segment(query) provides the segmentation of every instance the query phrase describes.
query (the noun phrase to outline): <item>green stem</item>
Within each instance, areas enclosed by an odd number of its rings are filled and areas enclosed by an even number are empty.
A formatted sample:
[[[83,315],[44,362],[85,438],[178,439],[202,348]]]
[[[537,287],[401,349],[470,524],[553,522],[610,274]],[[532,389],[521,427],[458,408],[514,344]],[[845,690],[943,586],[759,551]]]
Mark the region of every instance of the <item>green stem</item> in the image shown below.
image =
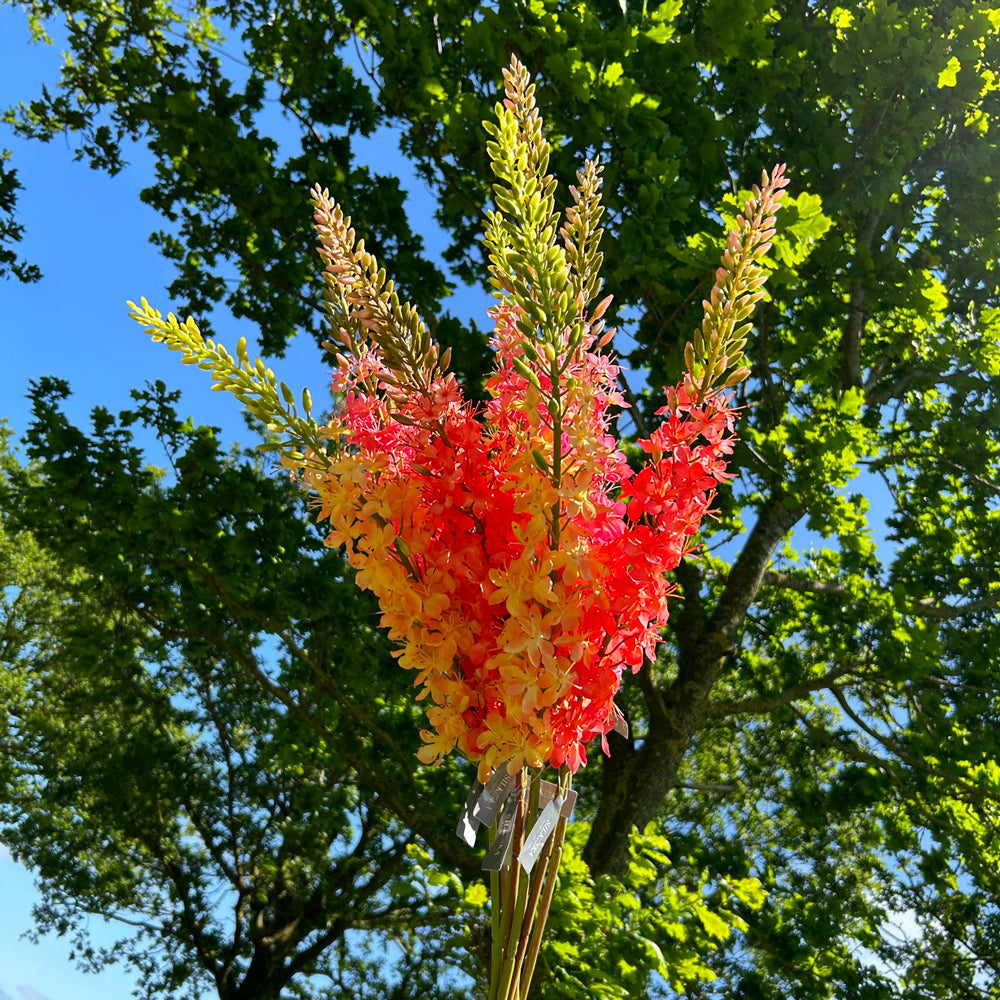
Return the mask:
[[[548,847],[544,873],[545,889],[535,915],[530,941],[521,972],[519,988],[519,1000],[526,1000],[534,973],[556,884],[556,878],[561,860],[563,844],[567,827],[567,820],[561,819],[553,835],[552,843]]]
[[[529,944],[539,932],[538,925],[538,907],[543,885],[546,880],[549,861],[552,849],[552,839],[546,845],[531,876],[530,887],[526,907],[527,923],[522,929],[518,945],[514,966],[514,978],[520,983],[517,997],[521,1000],[526,996],[527,986],[522,973],[526,956],[529,952]]]
[[[491,926],[493,935],[488,1000],[498,1000],[506,937],[509,932],[510,917],[511,883],[514,873],[510,865],[498,872],[491,872]],[[519,808],[515,819],[514,840],[518,835],[517,825],[520,821]]]
[[[557,375],[553,372],[553,397],[558,407],[557,414],[553,416],[553,443],[552,484],[558,492],[561,486],[562,456],[562,420],[560,387]],[[558,495],[552,509],[550,533],[550,549],[556,552],[559,548],[561,523],[561,499]]]
[[[489,978],[490,989],[489,994],[490,1000],[494,998],[494,984],[498,983],[502,959],[503,945],[501,934],[501,875],[500,870],[490,871],[491,931],[491,964]],[[491,828],[490,846],[492,847],[499,829],[499,818]]]
[[[516,948],[511,947],[512,972],[511,983],[519,983],[520,971],[532,926],[541,886],[539,881],[541,874],[536,864],[533,874],[529,875],[525,883],[525,900],[522,909],[522,923],[517,936]],[[537,818],[541,781],[540,775],[531,785],[527,830],[528,831]],[[513,947],[513,939],[509,944]],[[519,991],[515,996],[520,997]]]
[[[515,968],[519,942],[525,918],[529,879],[522,873],[518,857],[524,839],[537,812],[538,794],[538,783],[533,783],[530,788],[530,803],[525,799],[522,770],[519,793],[520,797],[519,813],[522,818],[521,827],[513,848],[511,861],[512,887],[516,885],[516,896],[512,890],[508,900],[513,896],[513,905],[510,909],[509,922],[504,938],[504,954],[497,1000],[517,1000],[517,994],[510,991],[516,987]]]
[[[544,862],[539,871],[539,887],[544,873],[545,890],[540,903],[535,911],[530,943],[520,975],[518,1000],[527,1000],[528,994],[535,969],[547,919],[554,894],[568,821],[564,816],[560,818],[552,839],[547,846]],[[572,775],[564,765],[560,772],[560,794],[565,797],[572,785]]]

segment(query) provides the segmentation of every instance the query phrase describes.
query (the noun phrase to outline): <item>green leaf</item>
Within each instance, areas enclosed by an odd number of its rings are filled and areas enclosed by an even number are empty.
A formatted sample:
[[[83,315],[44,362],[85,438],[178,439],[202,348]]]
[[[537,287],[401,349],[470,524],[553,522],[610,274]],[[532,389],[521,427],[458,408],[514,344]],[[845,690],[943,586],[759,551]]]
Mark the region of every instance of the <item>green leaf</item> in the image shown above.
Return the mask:
[[[937,80],[937,85],[939,89],[947,87],[954,87],[957,82],[957,75],[962,66],[956,56],[952,56],[949,60],[945,67],[939,74]]]

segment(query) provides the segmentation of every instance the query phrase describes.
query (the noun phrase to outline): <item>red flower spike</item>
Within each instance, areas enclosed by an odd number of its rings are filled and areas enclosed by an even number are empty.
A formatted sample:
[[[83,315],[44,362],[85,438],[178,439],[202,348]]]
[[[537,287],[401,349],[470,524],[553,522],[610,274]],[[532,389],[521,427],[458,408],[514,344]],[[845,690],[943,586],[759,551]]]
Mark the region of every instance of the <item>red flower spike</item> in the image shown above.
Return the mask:
[[[482,776],[499,766],[566,766],[573,771],[586,763],[585,744],[614,727],[613,701],[625,670],[636,671],[656,650],[672,590],[666,576],[685,555],[719,484],[727,478],[725,458],[732,451],[734,414],[729,395],[714,394],[697,404],[688,378],[675,387],[662,424],[640,445],[651,457],[643,468],[633,473],[610,432],[609,408],[624,405],[617,389],[618,366],[594,350],[589,332],[568,358],[561,411],[562,478],[557,488],[545,470],[553,451],[552,394],[544,372],[523,374],[514,311],[502,305],[494,311],[496,367],[487,385],[491,398],[480,418],[464,400],[452,375],[437,375],[425,393],[387,398],[384,364],[374,348],[334,375],[344,402],[330,429],[345,445],[331,474],[310,473],[324,519],[331,521],[330,545],[346,544],[359,585],[375,592],[401,665],[415,671],[419,697],[430,705],[420,760],[434,762],[455,748],[479,764]],[[551,511],[561,510],[558,549],[552,549]]]

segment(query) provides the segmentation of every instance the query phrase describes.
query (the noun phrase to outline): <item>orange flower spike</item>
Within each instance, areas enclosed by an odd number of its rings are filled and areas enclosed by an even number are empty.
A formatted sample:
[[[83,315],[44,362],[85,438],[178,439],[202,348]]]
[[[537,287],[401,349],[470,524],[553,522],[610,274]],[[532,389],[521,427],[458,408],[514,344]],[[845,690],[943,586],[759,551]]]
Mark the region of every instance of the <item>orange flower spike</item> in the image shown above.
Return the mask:
[[[746,327],[730,327],[726,301],[752,305],[760,287],[753,267],[784,182],[780,170],[764,180],[738,240],[731,242],[708,308],[725,327],[713,334],[710,322],[696,336],[689,374],[668,392],[663,424],[639,445],[651,456],[647,465],[633,473],[610,431],[610,409],[625,405],[617,389],[618,367],[599,351],[606,341],[579,319],[596,288],[597,244],[573,244],[571,257],[554,243],[543,252],[552,263],[547,286],[514,276],[505,263],[510,246],[528,260],[537,250],[515,223],[494,212],[487,227],[492,271],[502,301],[493,311],[496,360],[481,421],[463,400],[457,382],[438,368],[436,347],[389,299],[364,299],[365,272],[329,253],[336,285],[350,289],[338,317],[351,353],[339,360],[334,382],[344,401],[329,433],[346,443],[325,475],[303,474],[320,495],[320,514],[331,523],[330,544],[346,543],[359,584],[375,591],[402,665],[414,669],[421,696],[431,701],[420,759],[429,762],[457,747],[478,763],[482,777],[499,764],[539,766],[546,761],[576,769],[586,761],[584,744],[613,725],[613,698],[623,674],[654,655],[671,590],[665,576],[683,558],[725,472],[732,439],[733,410],[707,380],[720,371],[730,386],[741,372],[725,376],[726,357],[738,357]],[[594,185],[577,200],[574,232],[579,236],[582,215],[597,203]],[[327,232],[337,228],[336,212],[323,208]],[[606,299],[590,315],[598,323]],[[748,293],[741,274],[757,282]],[[563,282],[572,295],[553,292]]]

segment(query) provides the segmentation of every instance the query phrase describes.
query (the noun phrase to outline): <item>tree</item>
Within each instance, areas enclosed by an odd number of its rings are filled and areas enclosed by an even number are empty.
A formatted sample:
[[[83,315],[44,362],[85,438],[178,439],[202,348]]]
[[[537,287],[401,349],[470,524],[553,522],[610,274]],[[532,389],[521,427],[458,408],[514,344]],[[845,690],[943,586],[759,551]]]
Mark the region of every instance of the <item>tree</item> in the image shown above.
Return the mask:
[[[54,461],[77,479],[96,481],[102,500],[67,494],[45,500],[46,480],[5,457],[4,498],[16,487],[24,503],[47,505],[46,527],[35,537],[11,518],[4,526],[3,684],[5,694],[3,836],[13,853],[36,867],[44,901],[36,913],[38,930],[70,933],[76,958],[88,969],[122,957],[133,967],[144,995],[199,996],[212,987],[221,998],[392,996],[375,958],[344,941],[358,930],[382,945],[399,936],[415,939],[400,957],[393,987],[399,995],[449,996],[452,978],[437,968],[457,939],[446,927],[462,897],[432,888],[408,846],[407,830],[375,789],[360,782],[356,761],[370,752],[336,705],[340,687],[317,687],[308,674],[331,656],[351,661],[356,673],[342,684],[365,686],[384,673],[396,679],[384,644],[359,640],[369,613],[334,560],[318,559],[323,544],[286,485],[262,474],[257,462],[223,456],[209,429],[184,426],[173,415],[168,394],[148,395],[120,422],[98,411],[92,439],[60,420],[54,406],[64,386],[40,387],[38,401],[62,452]],[[175,474],[170,484],[144,464],[127,428],[153,407]],[[118,921],[126,933],[114,947],[95,950],[81,920],[88,913]],[[92,572],[81,569],[81,553],[107,543],[107,518],[116,512],[124,532],[107,560],[88,558]],[[45,544],[47,536],[81,517],[72,531],[75,555]],[[186,502],[195,490],[217,509],[214,525]],[[143,548],[170,544],[170,556],[156,567]],[[328,601],[324,615],[307,603],[315,586]],[[260,681],[282,685],[283,701],[261,690]],[[418,806],[430,796],[408,788]],[[323,726],[304,724],[306,710]],[[301,704],[286,692],[302,689]]]
[[[736,493],[705,537],[706,555],[679,567],[681,594],[662,653],[624,693],[632,734],[586,775],[579,808],[582,856],[594,877],[634,877],[644,832],[671,841],[669,883],[712,892],[727,879],[757,874],[769,892],[762,908],[735,907],[744,928],[708,961],[723,985],[691,987],[705,996],[731,986],[750,996],[997,996],[996,767],[997,656],[998,402],[1000,315],[998,311],[997,14],[983,3],[739,4],[719,1],[636,10],[615,4],[406,5],[345,3],[326,20],[302,17],[293,5],[234,5],[215,11],[215,22],[242,39],[247,80],[227,81],[210,21],[195,7],[186,37],[168,31],[172,11],[64,4],[76,56],[58,91],[13,113],[24,132],[45,138],[71,128],[95,164],[118,168],[125,136],[146,136],[163,167],[146,198],[180,226],[157,237],[179,268],[175,306],[201,315],[215,302],[258,320],[270,351],[300,328],[322,339],[307,257],[305,186],[319,179],[369,228],[366,237],[408,296],[431,314],[444,285],[420,258],[399,207],[372,196],[367,176],[350,168],[348,130],[390,119],[438,196],[439,216],[456,237],[449,258],[462,278],[480,280],[484,268],[475,237],[489,188],[478,124],[494,99],[498,70],[516,50],[536,78],[563,180],[583,149],[605,157],[610,224],[605,276],[637,344],[628,361],[650,374],[629,415],[638,430],[680,368],[679,356],[710,278],[720,228],[710,209],[779,158],[789,160],[794,183],[767,304],[752,344]],[[427,843],[437,865],[474,873],[443,825],[407,815],[407,806],[432,803],[444,815],[461,782],[420,773],[394,787],[372,751],[357,767],[398,819]],[[258,118],[269,84],[302,137],[303,154],[281,163]],[[445,318],[431,325],[472,385],[482,373],[482,336]],[[35,441],[49,495],[97,496],[87,483],[62,478],[46,410]],[[63,519],[18,499],[17,518],[58,552],[79,515]],[[339,669],[340,706],[366,734],[374,723],[366,691],[347,691]],[[70,565],[93,574],[107,541],[71,553]],[[882,933],[898,913],[921,930],[903,943]],[[354,36],[371,62],[369,88],[345,43]],[[218,262],[236,262],[241,286],[226,297]],[[550,958],[550,986],[577,967],[566,953]],[[648,939],[661,947],[684,939],[664,921]],[[401,726],[415,724],[404,699],[383,708]],[[146,545],[135,565],[155,564],[162,546]],[[595,900],[599,927],[620,919]],[[626,978],[595,956],[596,976]],[[400,735],[400,771],[414,740]],[[115,585],[135,605],[142,592]],[[41,17],[58,8],[29,5]]]

